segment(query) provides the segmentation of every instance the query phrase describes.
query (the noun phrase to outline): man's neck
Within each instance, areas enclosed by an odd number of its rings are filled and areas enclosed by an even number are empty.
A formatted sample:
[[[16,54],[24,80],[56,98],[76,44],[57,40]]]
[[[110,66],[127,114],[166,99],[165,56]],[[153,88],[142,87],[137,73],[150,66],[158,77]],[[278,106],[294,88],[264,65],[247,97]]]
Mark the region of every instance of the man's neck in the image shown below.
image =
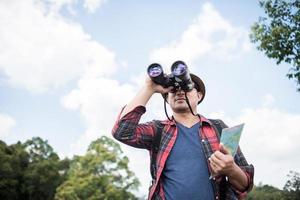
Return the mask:
[[[199,123],[199,116],[194,116],[193,114],[189,113],[173,113],[173,114],[175,121],[181,124],[182,124],[187,127],[191,127],[197,123],[198,121]]]

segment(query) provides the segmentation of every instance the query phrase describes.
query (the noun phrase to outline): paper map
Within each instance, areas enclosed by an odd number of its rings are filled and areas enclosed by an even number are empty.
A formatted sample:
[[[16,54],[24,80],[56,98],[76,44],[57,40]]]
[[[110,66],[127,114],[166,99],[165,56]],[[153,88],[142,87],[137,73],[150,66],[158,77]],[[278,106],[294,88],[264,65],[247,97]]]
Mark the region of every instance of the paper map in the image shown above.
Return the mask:
[[[244,123],[233,127],[223,129],[222,132],[220,141],[230,152],[233,158],[237,150],[239,143],[240,138],[244,125]]]

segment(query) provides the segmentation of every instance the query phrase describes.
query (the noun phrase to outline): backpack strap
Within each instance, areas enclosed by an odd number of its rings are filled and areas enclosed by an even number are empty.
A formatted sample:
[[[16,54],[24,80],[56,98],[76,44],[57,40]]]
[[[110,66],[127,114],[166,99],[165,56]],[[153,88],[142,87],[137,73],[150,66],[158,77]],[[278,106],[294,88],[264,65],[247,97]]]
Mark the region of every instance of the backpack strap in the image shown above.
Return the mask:
[[[164,126],[159,120],[154,120],[154,122],[156,129],[156,133],[153,140],[152,146],[152,150],[156,152],[154,153],[157,153],[159,149],[160,144],[163,130]]]
[[[212,123],[214,130],[215,128],[215,130],[217,134],[218,138],[220,138],[223,129],[228,127],[222,120],[218,119],[207,119]]]

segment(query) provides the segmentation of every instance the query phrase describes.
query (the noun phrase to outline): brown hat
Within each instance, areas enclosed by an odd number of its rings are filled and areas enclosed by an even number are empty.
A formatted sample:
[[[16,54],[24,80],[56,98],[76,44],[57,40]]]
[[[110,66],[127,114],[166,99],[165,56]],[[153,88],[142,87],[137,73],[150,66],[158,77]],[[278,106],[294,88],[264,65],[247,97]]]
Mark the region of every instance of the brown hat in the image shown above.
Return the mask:
[[[205,86],[202,80],[197,76],[191,73],[190,75],[192,80],[195,84],[195,88],[196,88],[198,92],[201,92],[202,96],[201,100],[197,103],[200,104],[202,102],[205,96],[206,90],[205,91]]]
[[[206,90],[205,91],[205,86],[202,80],[197,76],[191,73],[190,74],[192,80],[195,84],[195,86],[194,86],[198,92],[201,92],[202,96],[201,100],[197,103],[200,104],[202,102],[205,96]],[[167,94],[164,94],[162,95],[164,99],[165,98],[167,97]]]

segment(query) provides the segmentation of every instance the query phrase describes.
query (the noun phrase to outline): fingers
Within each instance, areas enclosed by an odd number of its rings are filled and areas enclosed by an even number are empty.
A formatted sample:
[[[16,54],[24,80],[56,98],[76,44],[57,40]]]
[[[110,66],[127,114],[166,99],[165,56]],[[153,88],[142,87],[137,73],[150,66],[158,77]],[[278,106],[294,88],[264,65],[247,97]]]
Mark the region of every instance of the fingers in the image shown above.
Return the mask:
[[[223,153],[219,151],[215,151],[211,156],[211,158],[215,160],[215,161],[220,160],[224,160],[226,157],[224,153],[223,155]]]
[[[211,164],[214,169],[219,171],[220,170],[224,168],[225,167],[226,167],[225,163],[224,162],[223,157],[221,153],[217,151],[218,152],[216,152],[210,156],[212,157],[209,158],[209,160]]]
[[[218,174],[225,174],[229,172],[232,167],[233,163],[234,163],[233,158],[230,153],[229,155],[223,153],[219,151],[215,151],[211,156],[209,159],[210,165],[213,172],[213,173]]]
[[[211,170],[213,175],[216,176],[220,174],[221,173],[221,169],[219,165],[214,162],[210,159],[210,164],[209,162]]]
[[[227,155],[231,153],[230,152],[222,143],[220,143],[219,148],[221,152]]]

